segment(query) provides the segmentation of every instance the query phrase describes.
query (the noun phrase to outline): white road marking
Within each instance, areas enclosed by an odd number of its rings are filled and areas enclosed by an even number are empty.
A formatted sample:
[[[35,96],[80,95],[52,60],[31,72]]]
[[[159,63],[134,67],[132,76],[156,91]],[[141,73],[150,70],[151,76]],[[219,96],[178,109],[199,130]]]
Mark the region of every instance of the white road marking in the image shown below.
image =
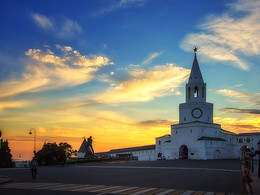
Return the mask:
[[[175,189],[169,189],[167,190],[159,193],[156,195],[165,195],[170,193],[176,191]]]
[[[181,170],[195,170],[210,171],[214,171],[231,172],[241,172],[241,170],[231,169],[221,169],[205,168],[201,168],[197,167],[193,168],[185,167],[147,167],[131,166],[79,166],[77,167],[86,168],[113,168],[130,169],[160,169]],[[76,167],[72,167],[70,168],[74,168]]]
[[[88,192],[98,192],[111,189],[121,187],[123,186],[109,186],[111,187],[107,186],[106,188],[99,189],[91,191]]]
[[[149,192],[158,188],[150,188],[148,189],[147,189],[140,191],[130,194],[131,195],[139,195],[144,193]]]
[[[94,186],[96,185],[90,185],[89,187],[81,188],[73,190],[69,190],[72,191],[81,191],[90,189],[95,188],[106,187],[103,185]]]
[[[116,194],[126,191],[132,190],[137,188],[139,187],[130,187],[128,188],[127,188],[119,190],[113,192],[109,192],[115,194]]]
[[[184,192],[180,195],[190,195],[196,191],[188,190]]]

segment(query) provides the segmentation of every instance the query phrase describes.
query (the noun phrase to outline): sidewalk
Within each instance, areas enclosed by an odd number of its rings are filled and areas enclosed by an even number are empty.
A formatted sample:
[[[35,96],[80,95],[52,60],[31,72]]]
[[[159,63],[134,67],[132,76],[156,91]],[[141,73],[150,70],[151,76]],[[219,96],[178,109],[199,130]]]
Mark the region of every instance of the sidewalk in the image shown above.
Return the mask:
[[[11,179],[6,176],[2,175],[0,175],[0,184],[5,183],[12,181]]]

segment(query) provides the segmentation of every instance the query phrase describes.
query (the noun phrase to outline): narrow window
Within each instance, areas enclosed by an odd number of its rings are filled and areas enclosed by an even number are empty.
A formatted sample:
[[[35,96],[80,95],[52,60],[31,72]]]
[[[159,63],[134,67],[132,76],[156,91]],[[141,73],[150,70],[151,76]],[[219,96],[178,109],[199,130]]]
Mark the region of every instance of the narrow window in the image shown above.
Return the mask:
[[[202,96],[204,99],[204,85],[202,88]]]
[[[184,121],[186,121],[186,117],[184,117]]]
[[[194,98],[198,98],[198,87],[195,87],[194,90]]]
[[[190,87],[188,87],[188,98],[190,98],[190,91],[191,93]]]
[[[192,129],[191,128],[190,133],[192,133]]]
[[[161,145],[161,141],[159,141],[159,145]]]

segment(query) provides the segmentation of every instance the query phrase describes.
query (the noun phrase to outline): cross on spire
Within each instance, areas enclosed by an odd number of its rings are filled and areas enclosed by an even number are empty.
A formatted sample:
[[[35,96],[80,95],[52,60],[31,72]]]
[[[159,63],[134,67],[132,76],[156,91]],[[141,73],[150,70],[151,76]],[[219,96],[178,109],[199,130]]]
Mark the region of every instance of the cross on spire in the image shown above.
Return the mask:
[[[198,48],[195,46],[194,50],[193,48],[194,52],[195,53],[196,53]]]

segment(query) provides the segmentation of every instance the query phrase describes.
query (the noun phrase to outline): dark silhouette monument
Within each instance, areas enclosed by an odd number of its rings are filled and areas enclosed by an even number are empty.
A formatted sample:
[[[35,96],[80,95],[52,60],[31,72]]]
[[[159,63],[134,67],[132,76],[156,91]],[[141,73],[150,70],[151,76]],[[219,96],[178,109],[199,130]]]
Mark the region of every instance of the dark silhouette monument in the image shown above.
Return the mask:
[[[92,141],[92,136],[90,136],[87,140],[87,142],[85,136],[82,144],[78,152],[78,153],[82,153],[86,154],[83,156],[86,158],[93,158],[97,156],[94,154],[94,150],[92,145],[93,139]]]

